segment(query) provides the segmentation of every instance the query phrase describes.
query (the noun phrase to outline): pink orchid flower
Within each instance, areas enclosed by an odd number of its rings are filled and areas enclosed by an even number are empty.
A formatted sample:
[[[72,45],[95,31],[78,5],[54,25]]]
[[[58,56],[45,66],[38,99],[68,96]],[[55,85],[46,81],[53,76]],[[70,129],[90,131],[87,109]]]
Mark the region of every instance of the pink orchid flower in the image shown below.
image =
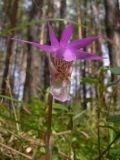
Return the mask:
[[[99,55],[89,53],[82,50],[80,50],[80,49],[85,47],[95,41],[99,39],[99,37],[95,36],[87,38],[76,40],[70,43],[68,43],[69,40],[72,35],[73,30],[73,26],[71,23],[65,27],[61,36],[60,42],[58,41],[54,32],[51,25],[48,22],[49,36],[51,44],[52,45],[42,45],[38,43],[34,42],[27,41],[23,40],[15,39],[17,38],[12,38],[12,40],[18,40],[18,41],[30,44],[48,53],[49,60],[49,64],[51,79],[50,91],[51,93],[54,97],[56,99],[63,102],[67,101],[69,98],[70,80],[72,71],[73,63],[74,61],[79,59],[84,60],[102,60],[102,57],[98,56]]]

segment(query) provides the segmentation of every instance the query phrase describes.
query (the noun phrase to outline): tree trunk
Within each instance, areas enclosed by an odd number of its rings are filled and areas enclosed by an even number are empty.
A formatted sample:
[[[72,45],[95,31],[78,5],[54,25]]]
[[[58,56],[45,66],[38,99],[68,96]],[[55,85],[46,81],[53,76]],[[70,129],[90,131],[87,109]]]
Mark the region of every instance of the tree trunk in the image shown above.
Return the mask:
[[[120,66],[120,12],[118,0],[105,0],[104,3],[105,1],[106,17],[106,27],[107,39],[109,51],[110,58],[110,62],[111,66],[117,67]],[[120,108],[120,88],[118,85],[116,97],[116,102],[117,108]],[[116,80],[120,80],[120,79],[119,75]]]
[[[76,0],[76,9],[77,13],[78,29],[78,35],[79,39],[82,39],[82,37],[86,37],[86,28],[83,28],[82,30],[81,13],[81,6],[80,8],[81,4],[81,0]],[[80,84],[79,90],[77,85],[76,88],[77,89],[76,92],[77,101],[80,101],[80,104],[82,104],[83,108],[86,109],[86,104],[87,106],[86,101],[86,92],[87,94],[86,88],[86,84]],[[81,62],[83,61],[79,62],[80,68],[80,80],[86,76],[86,70],[85,72],[87,65],[86,67],[86,63],[85,61]],[[87,0],[83,2],[84,7],[86,8],[87,6]],[[86,18],[83,22],[86,27]],[[86,11],[85,11],[83,16],[86,17]],[[78,68],[77,66],[76,69],[76,73],[78,69]],[[75,79],[79,81],[79,78],[77,78]],[[76,80],[76,84],[78,83]]]
[[[66,17],[66,0],[61,0],[60,11],[60,17],[61,19],[65,19]],[[59,28],[59,37],[61,37],[61,34],[63,30],[64,26],[62,23],[60,23]]]
[[[10,86],[10,68],[11,58],[13,54],[12,49],[13,41],[11,39],[15,34],[15,32],[12,32],[7,39],[7,50],[5,63],[5,67],[3,75],[2,85],[1,90],[2,94],[8,94],[7,86],[8,82]],[[5,13],[9,21],[9,28],[14,28],[16,26],[17,20],[17,13],[19,0],[14,0],[8,1],[10,0],[5,0],[4,5],[4,7]],[[12,86],[9,87],[12,89]]]
[[[49,69],[49,65],[48,58],[46,55],[44,58],[44,90],[46,93],[46,89],[49,87],[50,83],[50,77],[49,74],[50,76]],[[53,0],[48,0],[47,5],[48,3],[47,8],[47,17],[49,18],[53,18]],[[47,43],[50,44],[49,38],[49,34],[47,31]]]
[[[39,95],[38,94],[38,90],[39,92],[41,82],[42,64],[42,59],[39,50],[34,47],[33,47],[30,45],[28,45],[27,62],[26,76],[24,88],[24,100],[28,101],[31,97]],[[42,15],[43,0],[39,1],[40,0],[36,0],[35,3],[33,0],[32,8],[29,15],[29,20],[37,19],[41,19],[40,18]],[[41,28],[34,24],[28,28],[28,40],[31,41],[37,41],[39,32],[40,32],[39,27],[41,30]],[[40,37],[41,39],[41,34]]]

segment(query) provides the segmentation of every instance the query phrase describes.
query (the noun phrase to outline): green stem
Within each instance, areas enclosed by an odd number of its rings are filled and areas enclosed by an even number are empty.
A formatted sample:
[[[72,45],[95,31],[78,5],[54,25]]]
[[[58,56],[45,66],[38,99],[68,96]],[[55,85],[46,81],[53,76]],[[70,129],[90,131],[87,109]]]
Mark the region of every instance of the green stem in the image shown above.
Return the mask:
[[[97,117],[97,130],[98,142],[98,148],[99,160],[101,160],[100,156],[101,152],[100,147],[100,134],[99,121],[100,115],[99,111],[99,107],[98,106]]]
[[[10,95],[11,101],[11,105],[13,110],[14,118],[15,116],[16,125],[16,129],[18,134],[20,134],[20,126],[18,122],[17,124],[18,118],[18,116],[16,107],[14,105],[12,93],[9,83],[8,81],[7,83]]]
[[[108,146],[101,154],[96,160],[100,159],[108,152],[111,147],[116,141],[116,140],[120,138],[120,133],[118,133],[114,139]]]
[[[52,118],[52,109],[53,101],[53,97],[50,93],[48,99],[48,101],[49,105],[48,103],[48,128],[47,133],[46,148],[46,160],[52,160],[52,149],[51,138],[51,134],[52,130],[51,132]]]
[[[101,101],[100,90],[100,86],[101,88],[100,84],[98,84],[97,89],[98,102],[97,107],[97,131],[98,145],[98,151],[99,159],[97,160],[101,160],[100,155],[101,155],[100,142],[100,130],[99,126],[100,120],[100,111]]]

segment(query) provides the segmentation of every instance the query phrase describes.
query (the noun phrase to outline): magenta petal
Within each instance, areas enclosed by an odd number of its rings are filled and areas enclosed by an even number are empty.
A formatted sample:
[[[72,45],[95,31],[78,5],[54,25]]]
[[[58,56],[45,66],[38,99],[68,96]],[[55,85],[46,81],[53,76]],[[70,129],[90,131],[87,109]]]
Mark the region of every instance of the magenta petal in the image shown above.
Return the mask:
[[[83,48],[95,41],[100,37],[95,36],[93,37],[91,37],[78,40],[73,41],[70,45],[70,47],[72,47],[74,49],[78,49]]]
[[[93,54],[83,51],[77,51],[76,54],[77,59],[88,60],[103,60],[103,58],[102,57],[95,54]]]
[[[60,44],[63,45],[67,43],[71,36],[73,31],[73,26],[71,22],[69,25],[65,27],[63,33],[62,31],[61,41],[60,39]]]
[[[74,51],[72,49],[68,48],[62,48],[60,49],[55,52],[54,53],[54,58],[63,58],[63,60],[68,61],[68,62],[76,60],[76,56]]]
[[[40,45],[39,43],[27,41],[26,40],[22,40],[14,38],[11,38],[12,40],[19,41],[23,43],[27,43],[32,45],[38,48],[44,50],[42,51],[51,52],[52,50],[51,46],[45,45]]]
[[[63,59],[66,61],[70,62],[71,61],[75,61],[76,59],[75,51],[74,53],[71,49],[68,48],[64,50],[63,53]]]
[[[49,33],[50,41],[52,46],[56,46],[59,47],[59,43],[53,30],[51,25],[50,24],[49,22],[48,25]]]

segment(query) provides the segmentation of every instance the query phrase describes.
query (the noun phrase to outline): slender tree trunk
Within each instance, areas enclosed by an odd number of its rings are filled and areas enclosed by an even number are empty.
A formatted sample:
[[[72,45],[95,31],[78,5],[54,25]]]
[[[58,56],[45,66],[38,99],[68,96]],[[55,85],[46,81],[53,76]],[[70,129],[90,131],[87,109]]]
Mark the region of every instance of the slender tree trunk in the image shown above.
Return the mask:
[[[7,39],[7,50],[5,63],[5,67],[3,75],[2,85],[1,90],[2,94],[7,94],[8,90],[7,92],[7,83],[11,82],[10,81],[9,76],[10,78],[10,67],[11,59],[13,54],[12,50],[13,42],[11,39],[15,34],[15,32],[12,32]],[[9,21],[9,26],[10,28],[14,28],[16,26],[17,20],[17,15],[19,0],[14,0],[8,1],[10,0],[5,0],[4,6],[6,15]],[[12,87],[11,88],[12,90]]]
[[[82,84],[82,89],[83,99],[82,104],[84,109],[86,109],[87,105],[86,98],[87,91],[86,86],[86,84]],[[84,78],[86,75],[86,69],[87,65],[85,60],[82,65],[83,65],[82,73],[82,77],[80,78]],[[87,32],[85,27],[83,30],[83,34],[82,31],[82,26],[80,30],[79,28],[79,35],[81,32],[81,39],[83,35],[83,37],[87,37]],[[85,21],[84,19],[84,24],[86,27],[86,18],[87,14],[86,9],[84,13]],[[88,0],[84,1],[84,7],[87,8],[87,1]],[[81,24],[81,21],[79,19],[78,24],[82,25]]]
[[[26,76],[24,88],[24,100],[28,101],[32,96],[37,96],[38,92],[40,88],[41,81],[42,63],[41,56],[38,49],[35,48],[30,45],[28,45],[27,63]],[[29,20],[37,19],[41,19],[40,18],[42,15],[43,0],[40,1],[38,0],[34,1],[33,0],[32,8],[29,15]],[[28,28],[28,40],[31,41],[37,41],[38,38],[39,28],[42,29],[34,24]],[[42,37],[43,39],[43,35],[41,35],[40,35],[40,39]],[[42,31],[43,33],[43,30]]]
[[[76,0],[76,8],[78,19],[77,17],[78,25],[78,35],[79,39],[82,39],[82,37],[86,37],[86,28],[84,28],[82,29],[81,14],[81,7],[80,9],[81,4],[81,0]],[[78,93],[76,95],[78,100],[80,100],[80,102],[84,108],[85,110],[86,106],[86,85],[84,84],[80,84],[80,86],[79,90],[75,91]],[[85,78],[86,72],[86,64],[85,60],[83,63],[82,61],[78,64],[80,64],[80,78],[81,80],[84,76]],[[86,9],[87,6],[87,1],[84,1],[83,4]],[[86,27],[86,20],[83,21],[83,22]],[[85,10],[84,17],[86,17],[86,12]],[[77,81],[76,83],[78,83]],[[77,69],[78,71],[78,68]]]
[[[80,5],[81,1],[80,0],[76,0],[76,5],[77,13],[78,19],[77,17],[78,25],[78,35],[81,40],[82,37],[82,33],[81,20],[81,16]]]
[[[66,0],[61,0],[60,13],[60,18],[65,19],[66,17]],[[64,27],[63,23],[60,23],[59,30],[59,37],[61,37],[61,33],[62,33]]]
[[[49,65],[48,58],[46,55],[44,58],[44,90],[47,91],[45,90],[49,87],[50,81],[50,77],[49,74],[50,76],[49,69]],[[49,18],[53,18],[53,0],[48,0],[48,1],[47,5],[48,3],[47,10],[47,17]],[[49,35],[48,31],[47,34],[47,43],[50,44]]]
[[[112,66],[116,67],[120,66],[120,12],[118,0],[104,0],[105,4],[106,14],[106,20],[105,18],[106,26],[107,40],[108,44],[110,60],[111,67]],[[116,101],[117,108],[120,108],[120,83],[117,88]],[[116,78],[115,79],[120,81],[120,76],[119,76]]]

